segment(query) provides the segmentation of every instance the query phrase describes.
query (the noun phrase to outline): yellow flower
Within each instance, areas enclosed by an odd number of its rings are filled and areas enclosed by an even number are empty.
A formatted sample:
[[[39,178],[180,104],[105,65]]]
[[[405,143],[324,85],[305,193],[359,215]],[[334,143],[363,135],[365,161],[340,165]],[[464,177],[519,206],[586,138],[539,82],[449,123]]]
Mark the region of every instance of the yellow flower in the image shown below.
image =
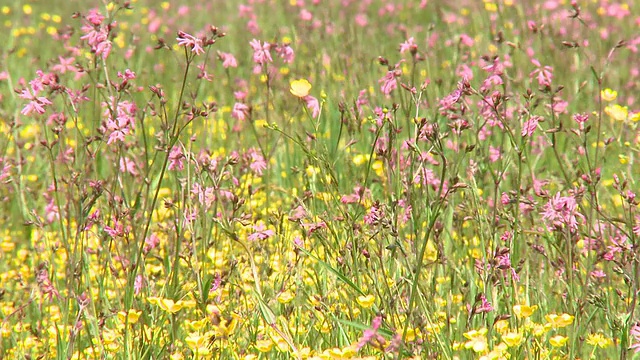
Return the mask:
[[[628,163],[629,161],[629,157],[623,154],[619,154],[618,156],[620,164],[624,165]]]
[[[281,352],[287,352],[289,349],[289,345],[286,340],[279,335],[277,334],[273,334],[272,332],[271,337],[272,342],[276,345],[277,349]]]
[[[6,253],[13,251],[15,248],[15,243],[12,242],[8,240],[5,240],[0,243],[0,250],[1,250]]]
[[[273,342],[270,340],[258,340],[255,345],[258,350],[259,351],[264,353],[268,352],[272,349],[273,345]]]
[[[502,320],[498,320],[494,325],[494,329],[497,330],[495,331],[501,334],[505,334],[507,332],[509,325],[508,321],[504,319],[500,319]]]
[[[287,290],[287,291],[280,293],[277,297],[277,301],[281,303],[282,304],[286,304],[292,301],[294,298],[295,297],[290,290]]]
[[[203,319],[195,321],[185,320],[185,324],[190,328],[195,331],[199,331],[200,330],[207,324],[208,320],[207,318],[203,318]]]
[[[185,339],[187,346],[198,355],[206,355],[210,353],[209,347],[208,345],[209,341],[209,337],[196,332],[189,334]]]
[[[141,314],[141,311],[131,310],[127,313],[123,311],[118,312],[117,316],[120,321],[120,322],[125,323],[133,324],[137,323],[138,320]]]
[[[508,348],[508,346],[504,343],[500,343],[490,352],[480,357],[479,360],[504,360],[508,359],[505,354]]]
[[[369,157],[368,155],[358,154],[354,156],[352,160],[354,164],[358,166],[362,165],[367,162]]]
[[[477,353],[484,352],[488,347],[486,336],[487,332],[487,328],[482,328],[479,330],[472,330],[463,334],[463,336],[469,340],[465,343],[464,347],[467,349],[473,349],[473,351]]]
[[[568,340],[568,337],[563,336],[559,335],[556,335],[549,339],[550,344],[554,347],[561,347],[565,345]]]
[[[163,310],[167,312],[169,312],[173,314],[181,310],[182,306],[181,302],[177,302],[177,303],[170,299],[168,299],[162,298],[158,303],[159,307]]]
[[[328,350],[328,354],[330,355],[332,359],[351,359],[356,353],[356,349],[352,346],[348,346],[346,347],[341,349],[339,348],[335,348]]]
[[[293,353],[293,354],[295,358],[306,359],[310,357],[312,352],[310,348],[309,347],[306,347],[299,349]]]
[[[358,296],[356,300],[360,306],[364,307],[365,308],[369,308],[373,305],[375,301],[375,297],[372,295],[367,295],[365,296]]]
[[[180,352],[176,352],[171,355],[170,356],[170,360],[183,360],[184,358],[184,357]]]
[[[573,320],[574,320],[574,316],[564,313],[560,315],[555,314],[551,314],[545,315],[545,319],[546,319],[548,324],[546,325],[549,325],[554,328],[560,328],[565,327],[571,324],[572,324]]]
[[[624,107],[617,104],[613,104],[615,105],[610,105],[605,107],[604,112],[608,115],[614,120],[619,121],[623,121],[627,120],[628,112],[628,107],[624,106]]]
[[[118,337],[117,333],[113,330],[106,328],[104,328],[102,334],[102,338],[105,345],[115,343]]]
[[[603,100],[609,102],[614,101],[617,97],[617,91],[607,88],[601,91],[601,96]]]
[[[502,339],[508,347],[513,347],[518,345],[523,341],[523,337],[521,333],[514,332],[510,332],[504,335],[503,334]]]
[[[411,342],[415,341],[417,333],[416,334],[416,329],[410,328],[406,330],[406,336],[405,338],[406,342]],[[405,331],[401,328],[399,329],[397,329],[396,334],[400,335],[401,337],[404,332]]]
[[[233,313],[230,318],[220,318],[219,324],[213,326],[215,335],[218,337],[227,337],[233,333],[236,327],[238,322],[239,316]]]
[[[531,316],[538,309],[537,305],[530,306],[526,305],[513,305],[513,310],[515,314],[518,318],[527,318]]]
[[[586,343],[595,347],[605,348],[611,345],[612,343],[611,339],[604,337],[604,335],[600,333],[595,333],[597,334],[590,334],[587,336]]]
[[[549,330],[545,325],[538,324],[536,323],[532,323],[530,329],[534,336],[540,337],[541,336]]]
[[[207,342],[207,340],[204,336],[197,332],[193,332],[195,333],[190,333],[185,339],[186,344],[193,350],[197,349],[198,348],[206,346]]]
[[[291,82],[290,87],[290,92],[295,96],[301,98],[305,97],[310,94],[309,93],[311,88],[311,84],[305,79],[299,79]]]

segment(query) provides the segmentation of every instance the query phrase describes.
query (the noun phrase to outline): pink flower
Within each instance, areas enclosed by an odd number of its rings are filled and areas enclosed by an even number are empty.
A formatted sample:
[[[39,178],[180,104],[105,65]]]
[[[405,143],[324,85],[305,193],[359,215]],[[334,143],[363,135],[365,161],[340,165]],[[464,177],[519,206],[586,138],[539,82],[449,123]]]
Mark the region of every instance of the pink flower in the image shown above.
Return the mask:
[[[568,106],[568,102],[558,98],[554,98],[551,106],[551,110],[557,115],[563,113],[565,113]]]
[[[542,117],[538,116],[531,116],[523,125],[522,129],[521,134],[522,137],[529,136],[531,136],[536,129],[540,120],[542,120]]]
[[[460,100],[462,93],[461,89],[457,89],[439,101],[440,108],[439,109],[442,114],[448,110],[456,110],[452,107]]]
[[[160,244],[160,238],[154,233],[153,232],[150,236],[145,239],[145,244],[143,250],[144,254],[148,253],[155,248]]]
[[[356,101],[356,106],[359,114],[362,115],[364,111],[363,106],[369,104],[369,101],[367,96],[369,92],[365,89],[364,89],[359,92],[359,93],[358,97]]]
[[[233,67],[237,69],[238,65],[236,58],[230,53],[227,53],[218,51],[218,58],[223,61],[222,62],[222,66],[225,68]]]
[[[234,94],[235,99],[239,101],[241,101],[245,99],[247,95],[248,94],[244,91],[235,91]]]
[[[539,85],[543,87],[547,87],[551,85],[553,78],[553,68],[549,66],[541,66],[540,62],[535,59],[531,59],[532,63],[538,67],[530,73],[530,78],[536,76]]]
[[[184,169],[184,165],[183,161],[185,156],[184,155],[180,146],[173,146],[173,147],[170,152],[169,157],[169,161],[168,170],[182,170]]]
[[[102,24],[102,22],[105,18],[96,8],[89,10],[89,13],[85,18],[91,25],[98,26]]]
[[[631,339],[632,337],[631,345],[628,350],[634,350],[634,353],[639,353],[640,351],[640,324],[636,323],[631,327],[630,331]]]
[[[288,218],[289,221],[293,221],[296,222],[302,220],[306,215],[307,217],[307,213],[304,207],[300,205],[299,205],[294,209],[293,209],[291,214]]]
[[[401,54],[402,54],[408,51],[413,55],[417,52],[417,44],[415,44],[414,37],[411,37],[404,42],[400,44],[400,48],[399,50]]]
[[[306,22],[308,22],[312,20],[313,16],[313,14],[309,11],[306,9],[302,9],[300,12],[300,19]]]
[[[461,78],[463,78],[468,80],[472,80],[474,78],[474,74],[472,68],[468,66],[469,65],[462,63],[464,64],[459,65],[456,70],[456,75]]]
[[[263,223],[260,223],[253,226],[254,232],[248,236],[247,240],[252,241],[265,240],[275,235],[274,231],[266,228]]]
[[[178,37],[176,38],[179,46],[183,46],[191,48],[191,51],[197,55],[202,54],[205,52],[203,48],[203,43],[202,39],[193,36],[182,31],[178,31]]]
[[[127,69],[123,72],[118,72],[117,75],[120,78],[124,80],[131,80],[136,78],[136,76],[135,72],[134,72],[129,69]]]
[[[115,99],[112,97],[109,98],[110,103],[103,102],[102,105],[104,109],[103,116],[107,118],[104,125],[100,129],[105,133],[109,133],[107,143],[110,144],[117,141],[125,141],[125,136],[132,132],[135,126],[135,116],[136,108],[135,104],[129,101],[121,101],[114,105]]]
[[[547,224],[551,226],[551,229],[560,230],[568,226],[571,232],[577,232],[579,223],[584,223],[585,217],[579,211],[577,202],[573,196],[562,197],[558,191],[554,197],[550,198],[547,204],[545,204],[542,214],[542,218]]]
[[[385,216],[385,212],[379,203],[375,202],[370,208],[369,211],[363,218],[364,223],[368,225],[374,226],[378,225]]]
[[[96,9],[92,9],[85,18],[85,24],[81,27],[81,31],[85,34],[80,39],[85,40],[93,52],[97,55],[101,55],[103,59],[107,58],[111,50],[112,44],[108,37],[113,24],[108,24],[106,26],[102,23],[105,17],[99,13]]]
[[[59,297],[59,293],[55,287],[50,279],[49,272],[45,264],[40,264],[38,272],[36,278],[38,285],[43,295],[47,297],[49,301],[52,301],[54,297],[57,298]]]
[[[371,344],[375,346],[382,346],[386,343],[386,339],[378,333],[378,331],[382,323],[382,319],[381,316],[376,316],[372,321],[370,329],[364,330],[363,334],[359,340],[358,339],[357,349],[361,349],[368,344]]]
[[[395,70],[391,70],[386,73],[385,76],[378,81],[381,85],[380,89],[384,95],[389,95],[393,90],[397,88],[397,84],[396,77],[398,77],[401,75],[397,69]]]
[[[491,144],[489,147],[489,159],[491,163],[498,161],[501,157],[501,153],[500,148],[493,147]]]
[[[238,7],[238,13],[239,17],[242,17],[251,18],[255,17],[254,11],[252,6],[244,5],[245,4],[240,4]]]
[[[294,51],[293,50],[288,43],[283,45],[276,48],[276,51],[283,60],[284,63],[292,63],[295,57]]]
[[[144,279],[143,275],[137,275],[134,282],[134,293],[135,295],[139,295],[146,284],[145,277]]]
[[[267,169],[267,164],[264,158],[260,152],[254,149],[251,149],[250,154],[251,162],[249,166],[249,167],[257,176],[261,176],[263,175],[263,171]]]
[[[307,236],[311,236],[315,232],[321,229],[326,229],[327,227],[326,223],[323,221],[319,221],[321,222],[310,223],[306,223],[302,222],[301,225],[303,228],[307,230]]]
[[[76,72],[76,68],[74,63],[75,61],[75,57],[63,58],[65,57],[60,56],[58,57],[59,61],[59,64],[54,65],[52,68],[53,71],[62,74],[66,73],[68,71],[72,72]]]
[[[35,112],[42,115],[45,111],[45,106],[53,103],[45,97],[40,97],[34,92],[28,89],[23,89],[19,95],[19,97],[23,99],[30,100],[20,112],[24,115],[28,115]]]
[[[258,40],[254,39],[249,43],[254,52],[253,56],[253,60],[256,64],[263,65],[269,62],[273,62],[270,52],[271,44],[265,42],[263,43]]]
[[[123,225],[122,224],[117,218],[113,218],[113,227],[106,225],[104,227],[104,231],[112,238],[116,238],[124,235],[125,234]]]
[[[213,187],[208,187],[204,188],[197,182],[193,184],[191,192],[197,196],[199,204],[203,206],[206,209],[210,208],[213,203],[216,199],[215,191]]]
[[[214,80],[213,79],[212,75],[208,73],[205,67],[205,66],[204,62],[203,64],[198,64],[197,66],[200,71],[200,72],[197,77],[199,79],[204,79],[210,82]]]
[[[21,90],[18,97],[30,101],[20,112],[24,115],[28,115],[34,112],[42,115],[45,111],[45,106],[53,104],[48,98],[39,95],[39,93],[47,87],[58,87],[55,74],[47,73],[40,70],[36,70],[37,77],[29,82],[30,88],[26,88]]]
[[[8,178],[10,174],[9,172],[12,167],[12,165],[8,162],[6,158],[4,158],[0,157],[0,182],[1,182]]]
[[[361,27],[363,27],[367,26],[368,22],[367,15],[362,13],[358,13],[360,14],[356,14],[354,19],[356,24]]]
[[[250,111],[250,110],[249,106],[243,103],[237,102],[236,102],[233,107],[231,114],[232,117],[240,121],[243,121],[248,118]]]
[[[47,222],[51,224],[52,223],[60,218],[59,209],[57,205],[55,205],[55,202],[53,198],[51,198],[45,208],[46,218]]]
[[[138,175],[137,168],[136,164],[130,158],[126,157],[121,157],[120,160],[120,171],[123,173],[128,173],[132,175],[132,176],[136,176]]]
[[[248,32],[255,36],[260,33],[260,29],[256,19],[252,19],[248,21],[246,25]]]
[[[480,305],[475,307],[474,309],[474,313],[476,314],[483,313],[487,313],[493,311],[494,309],[492,305],[486,298],[484,294],[480,294],[479,298],[480,304]]]
[[[308,95],[302,98],[305,102],[307,107],[311,112],[311,114],[313,118],[317,118],[319,116],[320,112],[320,105],[318,99],[310,95]]]
[[[574,114],[573,118],[574,120],[575,121],[582,126],[587,120],[588,122],[589,115],[586,113],[581,113],[577,114]]]
[[[466,34],[462,34],[460,37],[460,43],[468,47],[472,47],[474,44],[474,39],[468,35]]]

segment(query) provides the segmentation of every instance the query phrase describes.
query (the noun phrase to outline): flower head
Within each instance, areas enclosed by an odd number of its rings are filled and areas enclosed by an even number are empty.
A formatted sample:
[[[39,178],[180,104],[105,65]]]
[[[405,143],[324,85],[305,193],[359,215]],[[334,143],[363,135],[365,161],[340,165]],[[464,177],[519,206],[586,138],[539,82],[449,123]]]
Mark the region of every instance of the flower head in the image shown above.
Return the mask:
[[[273,62],[270,52],[271,44],[254,39],[249,43],[254,52],[253,57],[254,62],[259,65],[263,65],[269,62]]]
[[[178,41],[178,45],[188,47],[197,55],[201,54],[205,52],[203,48],[203,43],[202,39],[193,36],[182,31],[178,31],[178,37],[175,39]]]
[[[603,90],[602,89],[601,94],[602,100],[609,102],[614,101],[617,97],[618,94],[617,91],[607,88]]]
[[[531,316],[538,309],[537,305],[530,306],[526,305],[514,305],[513,308],[514,314],[515,312],[516,317],[521,318],[527,318]]]
[[[306,79],[299,79],[291,82],[290,87],[290,93],[297,97],[302,98],[306,97],[309,93],[312,86],[311,85]]]

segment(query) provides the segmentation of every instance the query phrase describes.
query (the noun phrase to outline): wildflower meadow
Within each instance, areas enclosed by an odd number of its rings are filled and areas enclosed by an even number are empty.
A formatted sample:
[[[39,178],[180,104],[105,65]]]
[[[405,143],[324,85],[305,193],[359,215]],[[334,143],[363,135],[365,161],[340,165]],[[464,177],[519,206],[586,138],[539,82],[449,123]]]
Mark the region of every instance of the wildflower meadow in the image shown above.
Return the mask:
[[[0,359],[640,359],[640,193],[640,4],[634,1],[598,0],[241,0],[132,0],[0,1],[0,227]]]

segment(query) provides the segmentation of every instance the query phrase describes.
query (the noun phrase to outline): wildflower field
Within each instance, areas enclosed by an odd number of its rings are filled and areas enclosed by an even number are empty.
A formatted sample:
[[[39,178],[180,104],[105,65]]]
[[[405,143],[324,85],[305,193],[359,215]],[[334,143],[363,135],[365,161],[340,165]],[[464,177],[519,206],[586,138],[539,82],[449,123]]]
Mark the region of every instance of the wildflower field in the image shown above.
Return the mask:
[[[3,1],[0,11],[0,200],[0,359],[640,359],[640,206],[640,4],[610,0],[568,1],[322,0],[168,1],[53,0],[49,1]]]

